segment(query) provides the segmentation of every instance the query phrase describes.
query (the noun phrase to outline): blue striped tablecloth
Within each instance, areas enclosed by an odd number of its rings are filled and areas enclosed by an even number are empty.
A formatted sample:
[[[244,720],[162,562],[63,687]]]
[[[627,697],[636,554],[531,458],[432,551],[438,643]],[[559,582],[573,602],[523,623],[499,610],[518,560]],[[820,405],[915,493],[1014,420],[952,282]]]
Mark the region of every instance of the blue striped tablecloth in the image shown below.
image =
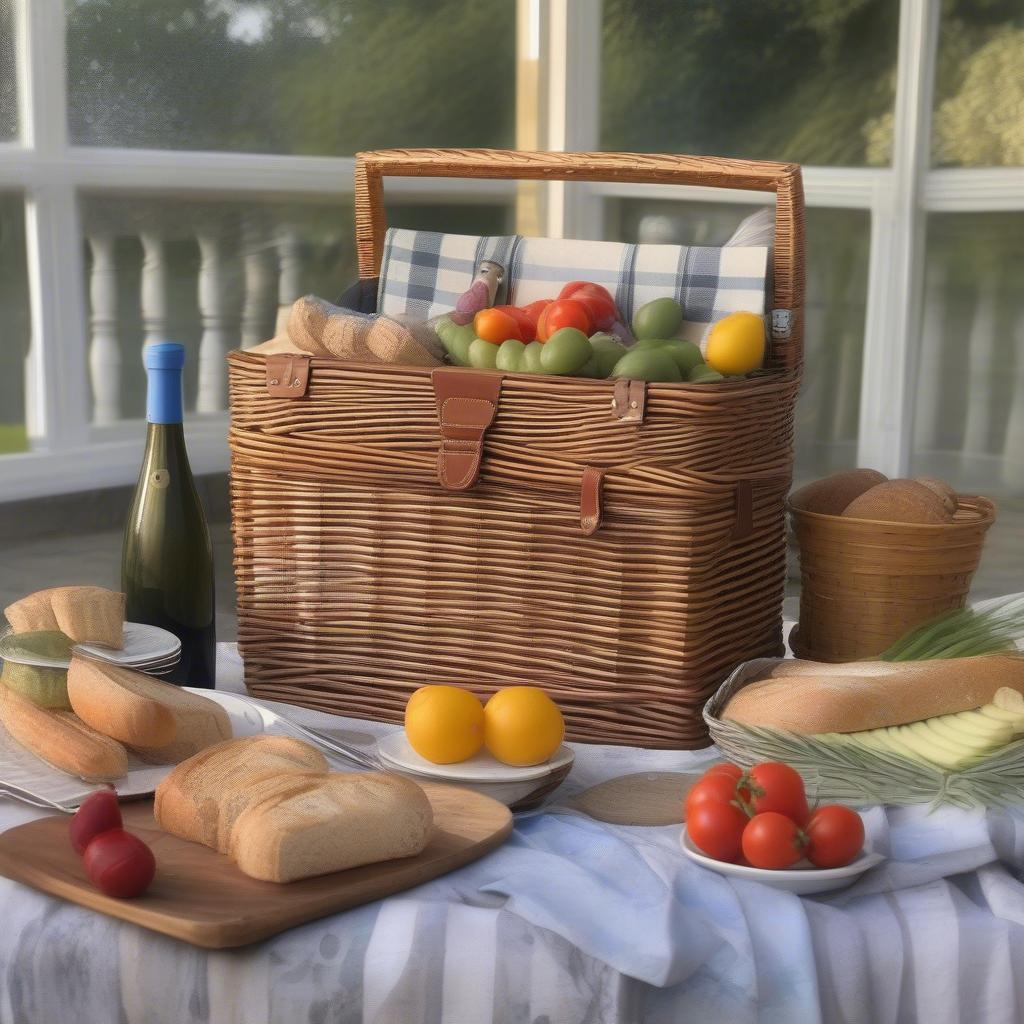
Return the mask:
[[[15,1024],[184,1024],[188,1022],[434,1024],[615,1022],[803,1022],[1008,1024],[1024,1019],[1024,813],[872,808],[865,814],[870,844],[892,859],[846,892],[805,900],[752,883],[726,880],[685,860],[678,850],[678,828],[626,828],[603,825],[557,806],[521,819],[507,845],[475,864],[407,893],[294,929],[255,947],[210,953],[85,910],[0,878],[0,1022]],[[692,769],[711,755],[578,745],[577,762],[564,795],[621,773]],[[223,688],[239,687],[242,668],[232,647],[222,644],[218,671]],[[0,830],[30,819],[39,812],[0,800]],[[295,710],[295,718],[323,726],[327,716]],[[352,731],[380,733],[388,728],[351,720]]]

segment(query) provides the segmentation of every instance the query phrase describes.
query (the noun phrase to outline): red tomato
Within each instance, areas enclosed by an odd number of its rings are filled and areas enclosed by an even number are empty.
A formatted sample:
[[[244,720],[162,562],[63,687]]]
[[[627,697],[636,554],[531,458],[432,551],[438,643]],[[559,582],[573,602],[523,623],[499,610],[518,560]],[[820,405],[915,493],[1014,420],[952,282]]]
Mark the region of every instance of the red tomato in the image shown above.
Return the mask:
[[[536,321],[529,316],[524,310],[514,306],[503,305],[493,307],[494,310],[504,313],[516,321],[520,332],[520,339],[525,343],[536,339]]]
[[[743,771],[739,766],[728,762],[721,762],[711,766],[705,773],[705,777],[712,774],[718,773],[725,774],[736,780],[741,778]]]
[[[705,775],[690,789],[685,801],[685,810],[687,821],[698,806],[709,803],[722,803],[727,804],[736,798],[736,780],[722,772],[713,772]]]
[[[588,336],[592,333],[593,327],[590,316],[583,304],[572,299],[560,300],[553,302],[543,310],[538,322],[537,336],[540,341],[545,342],[556,332],[565,327],[575,327]]]
[[[727,803],[708,802],[695,808],[692,815],[687,816],[687,831],[694,844],[703,852],[714,859],[731,862],[737,861],[742,853],[742,838],[749,818],[739,808]]]
[[[747,774],[746,784],[750,791],[754,813],[773,811],[789,817],[799,826],[803,826],[809,818],[809,812],[803,782],[799,774],[788,765],[777,762],[766,762],[754,766]]]
[[[498,345],[508,339],[523,340],[519,322],[507,313],[495,308],[490,308],[479,311],[475,316],[473,324],[477,337]]]
[[[98,834],[87,846],[84,853],[84,863],[86,872],[93,884],[108,896],[120,898],[131,898],[145,891],[155,875],[155,859],[148,845],[136,836],[122,829],[114,829]]]
[[[90,794],[82,803],[69,823],[69,832],[72,845],[78,854],[82,855],[89,843],[95,836],[112,829],[121,829],[123,824],[116,792],[110,788]]]
[[[802,839],[798,826],[788,816],[772,811],[757,814],[749,820],[742,833],[742,853],[753,867],[777,870],[792,866],[803,856]]]
[[[584,305],[590,315],[594,327],[599,330],[607,330],[621,318],[614,299],[610,292],[602,286],[591,282],[575,281],[566,285],[559,294],[559,299],[572,299]]]
[[[555,300],[549,299],[542,299],[531,303],[521,308],[522,313],[529,317],[533,325],[535,330],[540,317],[545,308]]]
[[[864,834],[863,821],[858,813],[843,805],[824,805],[815,810],[805,828],[808,843],[806,854],[811,863],[820,868],[841,867],[851,862],[863,848]]]

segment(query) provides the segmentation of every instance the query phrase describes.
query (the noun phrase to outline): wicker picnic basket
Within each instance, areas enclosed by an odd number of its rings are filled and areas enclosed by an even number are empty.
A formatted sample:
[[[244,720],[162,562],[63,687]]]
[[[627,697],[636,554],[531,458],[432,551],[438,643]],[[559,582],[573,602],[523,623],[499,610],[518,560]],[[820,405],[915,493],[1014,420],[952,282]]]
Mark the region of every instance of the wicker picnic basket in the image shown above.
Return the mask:
[[[772,336],[767,367],[747,379],[703,386],[562,378],[463,369],[359,364],[286,355],[230,354],[231,488],[240,641],[249,689],[258,696],[360,717],[400,721],[410,692],[429,681],[464,685],[484,696],[505,685],[544,685],[565,712],[569,739],[684,749],[708,744],[700,707],[738,662],[781,653],[781,607],[785,569],[784,501],[791,482],[793,414],[802,365],[803,203],[800,169],[794,165],[668,155],[411,150],[368,153],[357,157],[355,195],[360,278],[378,275],[385,235],[382,178],[389,175],[646,182],[775,192],[777,202],[771,295]]]

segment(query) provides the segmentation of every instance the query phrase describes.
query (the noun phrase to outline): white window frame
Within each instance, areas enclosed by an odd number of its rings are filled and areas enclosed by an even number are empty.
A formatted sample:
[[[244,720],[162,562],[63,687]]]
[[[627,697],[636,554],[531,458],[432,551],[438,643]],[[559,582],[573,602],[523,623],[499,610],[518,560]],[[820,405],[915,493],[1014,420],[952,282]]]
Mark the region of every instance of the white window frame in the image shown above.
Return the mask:
[[[15,0],[20,139],[0,146],[0,189],[24,194],[32,337],[26,399],[34,451],[0,458],[0,501],[130,482],[137,468],[142,435],[137,421],[94,429],[89,422],[88,321],[84,289],[84,255],[77,204],[79,191],[158,196],[197,195],[314,202],[351,196],[354,161],[349,157],[312,157],[72,146],[68,142],[64,69],[65,28],[63,0]],[[900,0],[893,157],[890,168],[804,167],[808,206],[869,211],[871,233],[857,460],[894,476],[907,474],[910,463],[925,219],[930,211],[1024,210],[1024,172],[1021,168],[930,169],[932,94],[940,5],[930,0]],[[567,150],[599,149],[601,0],[517,0],[519,60],[535,58],[541,77],[535,118],[520,118],[520,144]],[[605,201],[626,198],[684,198],[690,201],[764,202],[761,194],[724,190],[623,184],[550,182],[544,187],[542,225],[551,237],[602,237]],[[410,201],[478,202],[515,200],[515,184],[498,181],[393,179],[388,191]],[[224,471],[227,464],[225,413],[190,415],[188,429],[190,451],[197,473]]]

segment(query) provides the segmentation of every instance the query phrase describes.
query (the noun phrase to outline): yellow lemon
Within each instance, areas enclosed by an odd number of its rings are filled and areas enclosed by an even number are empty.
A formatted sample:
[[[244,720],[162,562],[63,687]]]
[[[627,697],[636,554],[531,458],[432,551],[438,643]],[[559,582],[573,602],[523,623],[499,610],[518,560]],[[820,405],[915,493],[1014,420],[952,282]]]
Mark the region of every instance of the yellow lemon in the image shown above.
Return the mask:
[[[564,721],[559,708],[542,689],[530,686],[514,686],[500,690],[489,699],[484,709],[485,743],[491,754],[504,763],[515,766],[528,766],[541,763],[549,759],[559,747],[564,735]]]
[[[407,703],[405,715],[405,732],[410,745],[419,755],[436,764],[448,764],[464,761],[479,752],[484,742],[484,710],[479,698],[467,690],[445,685],[429,685],[416,690]]]
[[[725,317],[713,326],[708,337],[705,356],[707,365],[723,374],[744,374],[761,367],[765,352],[765,325],[763,317],[751,312],[735,312]]]

